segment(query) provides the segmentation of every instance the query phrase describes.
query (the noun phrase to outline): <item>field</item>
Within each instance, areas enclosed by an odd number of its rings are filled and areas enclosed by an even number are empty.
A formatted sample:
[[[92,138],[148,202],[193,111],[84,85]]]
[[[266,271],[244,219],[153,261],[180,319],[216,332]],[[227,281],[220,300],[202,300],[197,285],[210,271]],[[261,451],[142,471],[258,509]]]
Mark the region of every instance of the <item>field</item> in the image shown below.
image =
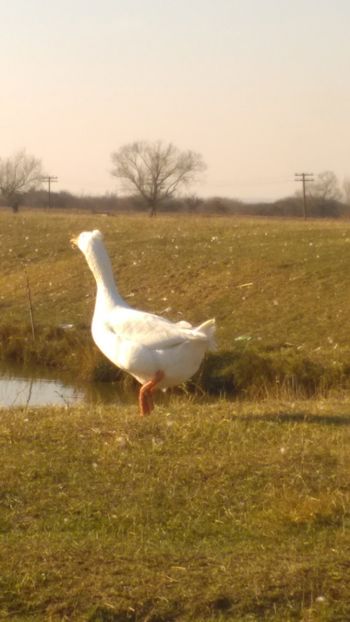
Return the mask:
[[[224,621],[345,621],[350,619],[350,532],[349,528],[350,402],[234,403],[219,400],[200,405],[175,397],[147,420],[139,420],[133,406],[120,410],[110,407],[5,411],[0,418],[1,469],[0,619],[13,622],[72,621],[107,622]]]
[[[175,320],[184,319],[196,324],[212,316],[217,318],[219,354],[209,358],[196,382],[205,391],[264,398],[283,390],[308,395],[349,386],[350,358],[348,309],[350,295],[350,222],[317,222],[181,217],[110,217],[101,215],[30,213],[14,215],[3,212],[0,216],[1,297],[0,335],[3,357],[68,368],[88,378],[111,377],[114,372],[91,346],[89,328],[95,293],[95,284],[81,253],[68,245],[70,237],[85,229],[100,228],[104,233],[121,293],[132,305],[161,314]],[[37,336],[35,344],[31,338],[26,277],[30,285]],[[71,331],[61,328],[73,324]]]
[[[89,378],[114,375],[90,343],[89,326],[94,300],[94,283],[81,253],[70,248],[69,238],[84,229],[99,228],[104,232],[121,293],[136,306],[195,323],[215,315],[218,323],[218,352],[207,359],[193,387],[159,400],[154,415],[140,420],[136,405],[2,410],[0,414],[0,619],[15,622],[224,622],[345,622],[350,619],[350,434],[350,359],[348,306],[350,298],[350,222],[306,222],[217,218],[129,217],[35,213],[0,214],[1,296],[0,336],[3,359],[64,367]],[[26,275],[32,296],[36,340],[31,336]]]

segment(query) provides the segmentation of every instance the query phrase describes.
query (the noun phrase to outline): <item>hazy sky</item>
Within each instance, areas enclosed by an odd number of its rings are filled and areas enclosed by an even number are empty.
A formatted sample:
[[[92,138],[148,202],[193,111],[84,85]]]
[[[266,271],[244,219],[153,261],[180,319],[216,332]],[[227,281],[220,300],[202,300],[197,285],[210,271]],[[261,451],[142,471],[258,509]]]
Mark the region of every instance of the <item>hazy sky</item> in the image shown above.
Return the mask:
[[[203,196],[220,195],[248,199],[269,199],[295,193],[294,172],[335,171],[341,183],[350,173],[350,0],[76,0],[0,0],[0,74],[1,78],[0,157],[7,157],[22,148],[42,160],[46,173],[60,177],[55,189],[83,193],[103,193],[117,190],[116,180],[110,175],[110,154],[124,144],[139,139],[172,141],[177,147],[200,152],[208,166],[202,182],[192,189]]]

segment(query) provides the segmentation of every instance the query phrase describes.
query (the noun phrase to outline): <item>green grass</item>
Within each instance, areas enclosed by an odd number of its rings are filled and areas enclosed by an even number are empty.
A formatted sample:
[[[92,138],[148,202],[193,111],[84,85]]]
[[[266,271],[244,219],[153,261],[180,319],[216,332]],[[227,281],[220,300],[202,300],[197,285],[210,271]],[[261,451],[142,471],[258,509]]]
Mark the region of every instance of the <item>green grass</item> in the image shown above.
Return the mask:
[[[0,493],[0,619],[13,622],[72,621],[107,622],[144,621],[265,621],[341,622],[350,619],[350,485],[350,401],[232,403],[221,400],[200,405],[174,397],[170,404],[159,407],[154,416],[141,420],[136,414],[136,407],[88,407],[3,410],[0,417]]]
[[[2,269],[0,276],[0,338],[3,358],[67,368],[87,378],[113,377],[115,373],[92,345],[89,329],[95,294],[95,285],[82,254],[69,246],[69,238],[84,229],[99,228],[104,232],[120,291],[131,304],[176,320],[185,318],[195,324],[213,316],[217,318],[219,354],[211,358],[194,382],[216,393],[225,392],[258,397],[279,393],[282,389],[302,395],[325,393],[330,389],[349,386],[350,360],[348,307],[350,298],[350,225],[348,221],[314,221],[220,218],[176,217],[116,216],[38,212],[24,212],[17,215],[1,212],[0,217],[0,257]],[[26,288],[25,268],[30,282],[38,340],[32,344]],[[56,328],[66,324],[75,324],[71,332]]]

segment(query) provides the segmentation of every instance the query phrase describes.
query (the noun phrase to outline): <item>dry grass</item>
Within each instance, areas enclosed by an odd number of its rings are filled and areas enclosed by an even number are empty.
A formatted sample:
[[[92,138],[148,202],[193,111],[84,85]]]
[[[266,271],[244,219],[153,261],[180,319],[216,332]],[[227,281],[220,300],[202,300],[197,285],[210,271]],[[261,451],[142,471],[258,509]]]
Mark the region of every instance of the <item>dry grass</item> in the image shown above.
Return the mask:
[[[122,294],[139,307],[196,323],[214,315],[218,319],[220,352],[216,358],[209,358],[197,381],[214,391],[289,396],[289,401],[260,402],[196,401],[175,396],[159,405],[155,415],[141,422],[134,407],[87,407],[4,410],[0,414],[0,618],[12,622],[73,621],[106,622],[234,621],[239,622],[344,622],[350,618],[349,512],[350,404],[347,396],[340,400],[296,401],[296,395],[328,392],[346,385],[349,374],[348,318],[350,251],[349,223],[183,218],[106,217],[86,214],[0,213],[0,292],[2,356],[83,370],[85,376],[111,373],[91,345],[89,325],[94,299],[94,283],[81,254],[70,249],[68,238],[84,229],[99,228],[104,232]],[[33,345],[28,324],[24,266],[31,282],[38,341]],[[72,332],[61,326],[74,323]]]
[[[90,378],[111,375],[111,371],[92,347],[89,329],[95,294],[95,285],[81,253],[71,250],[69,238],[83,229],[100,228],[104,233],[121,293],[134,305],[178,320],[184,318],[195,323],[215,315],[218,325],[219,356],[212,358],[203,374],[197,380],[206,390],[211,377],[211,390],[259,397],[279,393],[282,388],[309,396],[349,385],[350,359],[348,308],[350,297],[350,223],[342,221],[284,221],[225,218],[169,217],[122,216],[108,217],[101,215],[23,212],[17,215],[1,212],[0,217],[0,254],[2,269],[0,277],[0,336],[4,356],[69,368]],[[38,335],[36,346],[31,343],[24,271],[25,266],[30,280]],[[72,333],[57,330],[57,326],[75,324]]]
[[[350,593],[349,536],[350,402],[232,403],[221,401],[200,406],[183,399],[173,399],[170,406],[158,408],[156,415],[142,421],[136,415],[136,407],[111,408],[107,407],[2,411],[0,421],[1,462],[0,473],[1,506],[0,515],[0,618],[11,622],[57,620],[100,622],[198,620],[341,622],[350,618]]]

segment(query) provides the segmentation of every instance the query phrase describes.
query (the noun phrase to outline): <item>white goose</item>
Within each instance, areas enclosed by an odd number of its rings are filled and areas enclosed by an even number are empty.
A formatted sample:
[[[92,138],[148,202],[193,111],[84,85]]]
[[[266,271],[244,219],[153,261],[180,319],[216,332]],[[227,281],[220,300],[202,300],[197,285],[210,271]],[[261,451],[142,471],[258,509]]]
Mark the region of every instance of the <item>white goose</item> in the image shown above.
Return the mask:
[[[180,384],[192,376],[198,369],[205,353],[210,348],[214,348],[215,319],[210,319],[194,329],[189,323],[182,321],[175,323],[156,315],[131,308],[120,295],[114,282],[111,263],[105,248],[100,230],[81,232],[77,237],[71,240],[83,253],[96,281],[97,293],[91,329],[94,341],[105,356],[117,366],[129,373],[142,385],[139,394],[140,416],[149,414],[153,408],[152,392],[157,388],[166,388]]]

